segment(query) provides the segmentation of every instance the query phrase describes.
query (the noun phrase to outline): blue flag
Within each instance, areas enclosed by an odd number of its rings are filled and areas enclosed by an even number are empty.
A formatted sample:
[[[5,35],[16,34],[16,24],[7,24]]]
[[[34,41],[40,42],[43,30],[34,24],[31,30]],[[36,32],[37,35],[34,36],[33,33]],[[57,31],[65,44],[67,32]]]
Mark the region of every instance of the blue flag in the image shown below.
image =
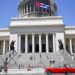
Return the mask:
[[[36,7],[40,7],[45,9],[49,9],[49,5],[43,3],[37,2],[36,1],[36,5],[35,3]]]

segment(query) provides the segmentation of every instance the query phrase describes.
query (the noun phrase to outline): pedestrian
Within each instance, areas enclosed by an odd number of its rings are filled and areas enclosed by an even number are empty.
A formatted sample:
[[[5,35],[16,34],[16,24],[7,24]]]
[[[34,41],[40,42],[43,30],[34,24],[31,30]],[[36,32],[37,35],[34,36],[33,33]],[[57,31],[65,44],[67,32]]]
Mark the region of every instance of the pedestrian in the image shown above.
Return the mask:
[[[0,72],[2,72],[2,65],[0,68]]]

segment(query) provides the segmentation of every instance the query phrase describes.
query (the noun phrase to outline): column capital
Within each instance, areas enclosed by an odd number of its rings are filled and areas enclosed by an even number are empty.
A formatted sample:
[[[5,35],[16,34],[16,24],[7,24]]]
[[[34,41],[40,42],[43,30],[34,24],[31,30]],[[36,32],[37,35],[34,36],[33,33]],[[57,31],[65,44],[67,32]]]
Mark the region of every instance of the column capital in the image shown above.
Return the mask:
[[[21,36],[23,34],[18,34],[18,36]]]
[[[72,40],[72,37],[68,38],[71,40]]]
[[[42,36],[42,34],[37,34],[40,36]]]
[[[35,35],[35,33],[32,33],[32,35]]]
[[[27,33],[25,33],[25,35],[30,35]]]
[[[47,35],[49,35],[49,33],[44,34]]]
[[[54,35],[57,33],[52,33]]]

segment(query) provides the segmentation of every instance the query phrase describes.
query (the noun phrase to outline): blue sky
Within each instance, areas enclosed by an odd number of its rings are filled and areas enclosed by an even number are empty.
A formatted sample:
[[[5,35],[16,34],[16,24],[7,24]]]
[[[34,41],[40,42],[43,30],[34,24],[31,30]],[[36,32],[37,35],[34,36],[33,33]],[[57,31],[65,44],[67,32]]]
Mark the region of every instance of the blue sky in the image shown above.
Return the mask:
[[[0,0],[0,28],[4,28],[9,27],[10,23],[10,19],[13,17],[19,16],[18,15],[17,8],[19,0]],[[57,13],[58,15],[63,17],[63,20],[65,25],[70,25],[68,26],[73,25],[74,27],[75,23],[75,0],[55,0],[57,4],[58,9]]]

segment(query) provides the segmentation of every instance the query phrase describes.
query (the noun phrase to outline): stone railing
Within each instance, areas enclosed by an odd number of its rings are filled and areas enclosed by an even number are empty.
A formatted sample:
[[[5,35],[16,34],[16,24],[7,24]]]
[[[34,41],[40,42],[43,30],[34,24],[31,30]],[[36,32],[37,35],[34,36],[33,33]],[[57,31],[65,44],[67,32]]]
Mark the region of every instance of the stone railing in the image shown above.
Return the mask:
[[[4,62],[3,63],[0,67],[0,73],[2,70],[7,71],[9,61],[11,60],[16,52],[14,51],[9,51],[4,58],[5,58]]]

